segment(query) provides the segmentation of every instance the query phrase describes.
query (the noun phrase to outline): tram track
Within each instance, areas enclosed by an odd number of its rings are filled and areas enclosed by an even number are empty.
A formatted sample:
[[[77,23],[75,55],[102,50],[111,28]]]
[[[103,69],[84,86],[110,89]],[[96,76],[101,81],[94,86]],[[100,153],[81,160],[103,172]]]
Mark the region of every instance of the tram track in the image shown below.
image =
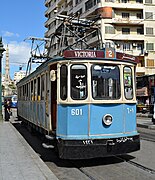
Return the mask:
[[[130,175],[132,178],[130,179],[136,178],[137,180],[151,177],[150,180],[154,179],[155,174],[155,170],[148,167],[145,164],[137,162],[136,157],[135,155],[128,154],[126,155],[109,157],[85,160],[63,160],[58,158],[55,154],[54,150],[48,150],[41,147],[41,139],[36,136],[31,134],[26,128],[22,126],[18,123],[17,123],[13,125],[17,126],[16,127],[23,135],[27,140],[34,150],[39,154],[42,159],[55,175],[61,180],[67,179],[70,180],[76,179],[91,180],[103,180],[107,179],[111,180],[115,179],[116,180],[122,179],[131,180],[129,179]],[[135,163],[134,161],[135,158]]]
[[[127,154],[125,158],[125,155],[119,156],[115,156],[107,158],[101,158],[102,166],[102,170],[105,171],[109,171],[109,178],[113,171],[113,167],[120,169],[126,165],[122,165],[125,163],[127,164],[126,167],[128,167],[130,169],[135,169],[136,172],[137,167],[139,170],[137,171],[141,172],[141,170],[145,173],[149,174],[154,177],[155,173],[155,170],[138,163],[131,160],[129,160],[131,157],[131,156]],[[89,162],[91,161],[84,162],[80,160],[79,163],[77,163],[74,161],[70,161],[73,167],[77,168],[77,169],[91,180],[106,179],[106,175],[102,177],[100,173],[98,175],[96,167],[99,165],[100,167],[100,162],[97,163],[98,159],[97,161],[95,158],[93,161],[96,162],[96,163],[91,163],[91,166],[89,166]],[[107,163],[105,163],[104,160],[107,161],[109,162]],[[121,167],[117,167],[117,165],[119,166]],[[118,177],[115,179],[119,179]],[[104,170],[105,169],[107,170]],[[138,178],[139,180],[139,177]]]
[[[144,128],[138,128],[138,130],[140,134],[140,139],[143,140],[150,141],[151,142],[155,142],[155,131],[153,130],[148,129]]]
[[[138,163],[133,161],[126,158],[125,158],[118,156],[114,156],[117,158],[127,163],[129,163],[129,164],[141,169],[148,172],[152,174],[155,174],[155,170],[152,169],[142,165]]]

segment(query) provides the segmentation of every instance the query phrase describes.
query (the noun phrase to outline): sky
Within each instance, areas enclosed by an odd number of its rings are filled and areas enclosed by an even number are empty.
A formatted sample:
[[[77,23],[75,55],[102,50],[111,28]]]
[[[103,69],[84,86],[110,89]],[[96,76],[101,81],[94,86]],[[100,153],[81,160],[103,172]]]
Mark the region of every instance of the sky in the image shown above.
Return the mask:
[[[2,39],[5,50],[8,44],[9,51],[10,71],[10,75],[13,80],[15,70],[16,71],[19,71],[19,66],[23,66],[23,70],[26,70],[28,60],[30,59],[31,41],[29,40],[25,40],[26,38],[31,37],[37,37],[44,38],[44,33],[46,32],[46,28],[44,26],[45,21],[47,20],[45,16],[44,16],[46,9],[44,5],[45,0],[6,0],[8,1],[1,0],[0,3],[0,36],[2,36]],[[5,65],[5,52],[3,53],[2,66],[2,72],[4,75],[5,69],[4,71]]]

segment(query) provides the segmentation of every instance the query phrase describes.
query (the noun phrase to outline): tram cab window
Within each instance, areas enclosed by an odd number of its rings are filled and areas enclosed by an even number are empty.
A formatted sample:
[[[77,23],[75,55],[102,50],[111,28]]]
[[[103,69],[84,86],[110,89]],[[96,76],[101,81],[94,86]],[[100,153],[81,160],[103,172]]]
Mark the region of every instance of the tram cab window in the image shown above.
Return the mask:
[[[67,82],[67,66],[66,65],[62,65],[60,69],[60,96],[62,100],[66,100],[67,98],[67,85],[68,87]]]
[[[121,94],[120,87],[120,72],[119,67],[115,65],[105,64],[95,64],[97,65],[93,65],[91,69],[92,79],[92,93],[93,99],[99,100],[106,99],[108,100],[113,99],[119,99]]]
[[[132,99],[133,97],[133,85],[132,80],[133,82],[132,77],[132,69],[131,68],[126,66],[125,68],[124,66],[124,90],[125,98],[128,99]]]
[[[72,65],[71,68],[71,98],[75,100],[83,100],[87,98],[87,69],[85,65],[77,64],[76,65]]]

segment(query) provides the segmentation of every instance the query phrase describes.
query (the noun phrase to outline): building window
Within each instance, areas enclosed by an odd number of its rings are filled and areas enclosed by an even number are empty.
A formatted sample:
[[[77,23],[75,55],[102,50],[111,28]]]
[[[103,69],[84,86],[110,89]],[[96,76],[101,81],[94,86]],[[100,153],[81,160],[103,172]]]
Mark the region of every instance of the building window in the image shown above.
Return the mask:
[[[122,3],[129,3],[131,1],[127,0],[121,0]]]
[[[129,15],[131,14],[127,13],[122,13],[122,18],[129,18]]]
[[[136,0],[136,3],[143,3],[143,0]]]
[[[114,27],[108,26],[106,26],[105,29],[105,34],[115,34],[115,30]]]
[[[154,67],[155,63],[154,64],[154,59],[147,59],[146,62],[147,67]]]
[[[124,43],[123,46],[123,50],[126,51],[131,50],[131,44],[129,43]]]
[[[105,2],[114,2],[114,0],[105,0]]]
[[[142,19],[143,17],[142,18],[142,13],[137,13],[137,16],[136,14],[137,19]]]
[[[143,44],[137,43],[137,50],[138,50],[142,51],[143,49]]]
[[[153,28],[146,28],[146,34],[149,35],[153,35]]]
[[[145,12],[145,19],[153,19],[153,12]]]
[[[137,28],[137,34],[144,34],[143,31],[143,29],[141,28]]]
[[[145,3],[150,4],[152,4],[152,0],[145,0]]]
[[[154,50],[154,43],[146,43],[146,50]]]
[[[122,28],[122,34],[130,34],[130,28]]]
[[[85,10],[87,11],[88,10],[97,4],[97,0],[88,0],[85,4]]]

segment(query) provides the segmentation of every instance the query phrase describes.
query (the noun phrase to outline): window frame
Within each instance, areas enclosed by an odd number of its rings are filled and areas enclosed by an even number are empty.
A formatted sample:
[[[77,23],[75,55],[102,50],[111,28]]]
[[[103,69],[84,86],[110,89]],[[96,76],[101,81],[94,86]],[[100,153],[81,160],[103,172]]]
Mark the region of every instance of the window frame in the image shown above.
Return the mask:
[[[124,96],[126,100],[133,100],[134,96],[134,91],[133,76],[133,71],[131,67],[126,65],[126,66],[123,67],[123,78],[124,90]],[[126,67],[130,69],[131,70],[130,73],[131,74],[130,77],[132,79],[124,79],[126,78],[125,75],[125,69]],[[132,91],[131,97],[127,97],[128,94],[125,92],[126,89],[128,93],[129,89],[129,87],[131,91],[132,89],[131,93]],[[131,85],[130,85],[129,81],[127,86],[127,83],[124,81],[126,80],[131,81]]]
[[[87,77],[88,71],[88,67],[84,64],[79,63],[75,64],[72,64],[70,67],[70,97],[72,100],[83,101],[81,100],[86,100],[88,97],[88,81]],[[72,79],[72,67],[74,66],[78,65],[76,66],[81,66],[85,67],[86,72],[85,73],[86,77],[85,78],[85,83],[87,83],[83,86],[86,86],[85,89],[86,87],[85,92],[86,90],[85,97],[83,98],[77,98],[73,97],[72,82],[73,82]],[[83,76],[82,74],[81,76]]]

